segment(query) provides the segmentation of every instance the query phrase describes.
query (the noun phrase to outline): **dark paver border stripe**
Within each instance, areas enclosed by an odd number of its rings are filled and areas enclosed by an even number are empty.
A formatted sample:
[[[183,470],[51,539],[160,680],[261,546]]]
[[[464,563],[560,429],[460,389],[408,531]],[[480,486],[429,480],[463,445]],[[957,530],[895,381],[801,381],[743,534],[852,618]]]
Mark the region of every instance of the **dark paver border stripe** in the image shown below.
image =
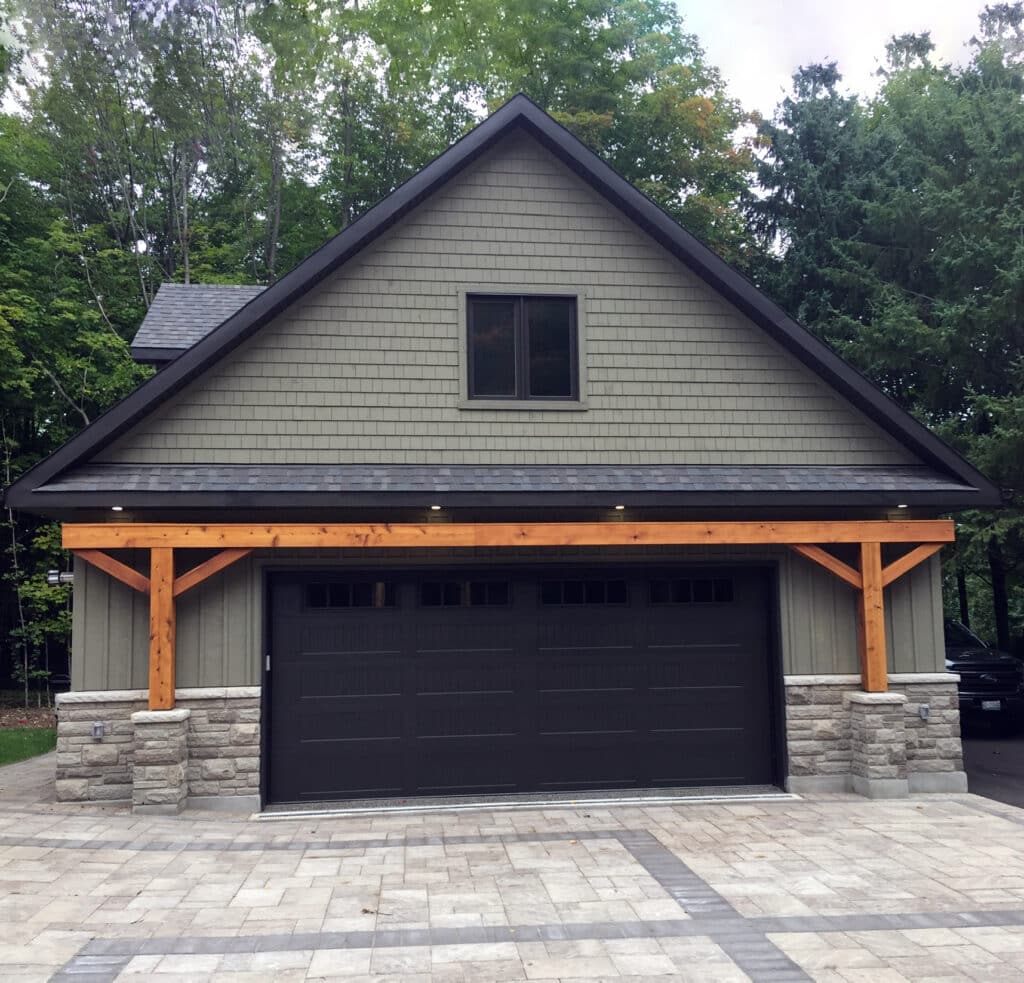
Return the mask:
[[[633,857],[691,917],[693,923],[706,927],[706,933],[739,968],[755,979],[770,979],[780,981],[806,981],[811,979],[796,963],[758,929],[656,837],[648,831],[623,831],[617,838]]]
[[[778,964],[777,949],[766,935],[807,933],[893,931],[927,928],[959,928],[1024,926],[1024,909],[986,911],[766,917],[745,918],[739,915],[640,922],[604,922],[506,926],[469,926],[460,928],[402,929],[212,937],[207,936],[92,940],[52,979],[58,983],[112,981],[135,955],[246,954],[328,949],[413,947],[430,945],[630,939],[635,938],[710,938],[755,980],[807,980],[807,975],[794,964],[792,970]]]

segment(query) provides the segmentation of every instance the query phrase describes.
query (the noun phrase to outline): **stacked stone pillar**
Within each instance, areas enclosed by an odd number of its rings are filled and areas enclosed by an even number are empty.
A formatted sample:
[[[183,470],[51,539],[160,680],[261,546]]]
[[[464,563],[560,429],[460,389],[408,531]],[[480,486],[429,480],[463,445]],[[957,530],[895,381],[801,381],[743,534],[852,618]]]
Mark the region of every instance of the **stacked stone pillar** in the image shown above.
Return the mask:
[[[132,783],[132,812],[147,814],[176,814],[183,809],[188,793],[187,775],[188,755],[188,725],[192,710],[181,708],[172,710],[135,712],[131,717],[135,735],[135,744]]]
[[[844,698],[849,708],[851,735],[851,767],[853,791],[870,798],[893,798],[906,796],[909,791],[904,711],[907,698],[905,694],[897,692],[870,693],[866,692],[847,692]]]

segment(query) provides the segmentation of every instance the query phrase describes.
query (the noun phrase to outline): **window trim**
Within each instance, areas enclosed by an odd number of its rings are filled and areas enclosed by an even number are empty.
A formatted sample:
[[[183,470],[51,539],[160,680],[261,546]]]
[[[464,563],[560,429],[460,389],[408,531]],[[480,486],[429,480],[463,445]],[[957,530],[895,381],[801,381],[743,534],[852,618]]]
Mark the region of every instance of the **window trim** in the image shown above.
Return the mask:
[[[498,410],[580,412],[589,410],[587,400],[587,362],[586,293],[585,288],[559,285],[546,288],[537,284],[507,283],[497,290],[492,282],[486,286],[464,285],[457,288],[459,383],[458,409],[476,411]],[[469,318],[469,302],[472,297],[493,298],[555,298],[574,299],[576,310],[576,329],[574,342],[575,370],[575,395],[571,397],[470,397],[469,375],[471,370]]]

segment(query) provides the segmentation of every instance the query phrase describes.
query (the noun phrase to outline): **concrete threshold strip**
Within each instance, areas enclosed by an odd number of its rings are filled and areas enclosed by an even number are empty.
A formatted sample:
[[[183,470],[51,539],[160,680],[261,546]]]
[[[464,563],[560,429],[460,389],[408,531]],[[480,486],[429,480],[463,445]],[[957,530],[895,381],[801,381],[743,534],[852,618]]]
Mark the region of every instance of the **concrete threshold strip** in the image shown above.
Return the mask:
[[[801,796],[770,786],[636,790],[619,793],[603,791],[582,795],[576,792],[548,794],[520,793],[510,795],[417,797],[413,799],[347,800],[343,802],[270,806],[264,811],[252,814],[250,819],[260,822],[313,819],[348,816],[416,814],[430,812],[502,811],[544,808],[589,808],[640,805],[724,804],[773,800],[800,800]]]

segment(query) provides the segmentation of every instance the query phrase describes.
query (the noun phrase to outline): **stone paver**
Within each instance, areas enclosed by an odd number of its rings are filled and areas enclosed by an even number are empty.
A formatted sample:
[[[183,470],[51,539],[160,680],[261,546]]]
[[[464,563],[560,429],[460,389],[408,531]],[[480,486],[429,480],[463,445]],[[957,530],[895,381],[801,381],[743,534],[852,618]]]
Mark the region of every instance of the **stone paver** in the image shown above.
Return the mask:
[[[964,795],[874,802],[851,796],[661,805],[575,806],[261,821],[193,810],[174,817],[139,817],[118,806],[56,804],[52,795],[52,756],[0,770],[0,974],[6,980],[110,981],[371,979],[382,981],[616,980],[777,981],[1002,980],[1024,978],[1024,812]]]

